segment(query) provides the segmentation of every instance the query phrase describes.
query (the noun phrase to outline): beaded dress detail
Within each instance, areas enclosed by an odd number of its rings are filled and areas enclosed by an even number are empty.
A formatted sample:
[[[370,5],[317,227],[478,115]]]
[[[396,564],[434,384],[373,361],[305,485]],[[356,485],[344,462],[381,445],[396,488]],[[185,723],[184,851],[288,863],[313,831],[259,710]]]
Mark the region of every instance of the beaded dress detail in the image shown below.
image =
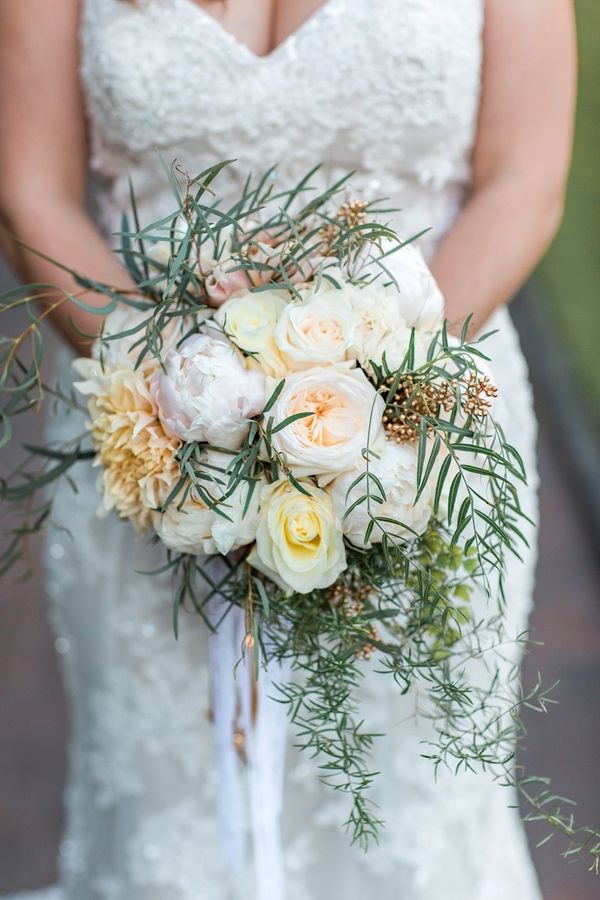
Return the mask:
[[[82,0],[82,78],[87,99],[99,221],[110,236],[129,204],[129,177],[133,182],[143,223],[170,212],[174,201],[165,186],[156,150],[195,173],[225,157],[239,160],[219,180],[219,191],[235,195],[249,172],[260,173],[275,163],[278,183],[288,186],[320,161],[327,181],[354,169],[353,190],[364,197],[389,197],[388,206],[401,209],[395,224],[403,236],[432,228],[420,244],[428,256],[450,226],[467,194],[480,88],[483,0],[331,0],[267,57],[257,57],[192,0]],[[30,897],[47,900],[254,900],[252,861],[238,884],[228,877],[220,857],[216,807],[217,780],[210,721],[207,634],[198,616],[183,617],[178,643],[172,634],[169,584],[139,573],[161,565],[160,549],[138,542],[129,523],[97,518],[96,472],[81,466],[78,495],[65,486],[59,494],[48,544],[48,590],[72,711],[66,831],[61,851],[61,886]],[[537,900],[541,898],[511,793],[482,775],[439,773],[436,783],[432,764],[420,756],[429,729],[413,714],[419,697],[401,697],[390,680],[367,674],[360,694],[371,728],[387,735],[376,742],[373,767],[380,772],[374,793],[386,825],[380,844],[367,854],[349,844],[343,828],[345,801],[319,784],[314,764],[289,745],[286,762],[284,848],[289,900]],[[531,472],[535,472],[535,424],[526,369],[508,313],[500,311],[490,326],[500,329],[487,346],[495,361],[494,377],[505,400],[504,427]],[[507,582],[507,627],[514,636],[524,628],[530,611],[535,553],[530,550],[523,563],[511,561]],[[50,422],[52,439],[80,432],[83,422],[75,413]],[[527,513],[536,518],[535,474],[523,499]],[[71,377],[66,352],[61,380]]]

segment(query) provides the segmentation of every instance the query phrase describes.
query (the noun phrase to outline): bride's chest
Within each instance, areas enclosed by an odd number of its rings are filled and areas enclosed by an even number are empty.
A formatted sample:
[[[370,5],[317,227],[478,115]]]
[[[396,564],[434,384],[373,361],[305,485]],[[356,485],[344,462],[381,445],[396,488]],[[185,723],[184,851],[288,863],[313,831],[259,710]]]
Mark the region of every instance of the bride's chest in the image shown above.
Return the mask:
[[[138,0],[135,6],[115,0],[86,0],[82,28],[82,71],[93,125],[105,142],[132,155],[157,146],[175,146],[201,139],[208,150],[219,154],[227,150],[239,155],[247,142],[262,146],[266,164],[298,150],[308,141],[323,157],[336,152],[339,163],[361,162],[365,152],[385,153],[394,166],[442,141],[470,140],[478,101],[480,72],[482,0],[330,0],[267,58],[258,58],[191,0]]]

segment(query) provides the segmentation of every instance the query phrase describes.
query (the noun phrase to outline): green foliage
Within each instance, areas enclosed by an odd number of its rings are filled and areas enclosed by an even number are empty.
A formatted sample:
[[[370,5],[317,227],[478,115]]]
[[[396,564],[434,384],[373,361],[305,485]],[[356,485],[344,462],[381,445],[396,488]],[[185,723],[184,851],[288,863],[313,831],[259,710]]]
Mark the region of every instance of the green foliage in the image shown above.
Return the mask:
[[[225,573],[216,581],[200,558],[168,552],[163,569],[173,576],[173,626],[177,635],[181,608],[196,611],[211,629],[206,606],[216,594],[225,601],[225,609],[242,606],[258,668],[272,657],[291,659],[294,678],[279,687],[300,747],[317,759],[322,780],[349,797],[348,829],[353,841],[366,848],[382,827],[368,796],[375,775],[370,766],[370,751],[378,737],[359,716],[358,696],[364,675],[373,664],[403,692],[417,689],[434,737],[425,751],[436,766],[491,769],[497,777],[520,788],[533,813],[568,838],[567,855],[581,854],[595,867],[600,857],[598,834],[592,829],[577,829],[545,786],[537,792],[513,771],[514,745],[520,731],[518,711],[523,704],[544,706],[548,697],[539,684],[526,698],[520,695],[517,667],[511,663],[502,615],[503,581],[507,556],[518,553],[524,542],[519,487],[527,480],[521,459],[493,418],[469,406],[469,384],[479,376],[485,338],[469,341],[467,322],[459,339],[450,339],[445,325],[432,337],[426,362],[416,366],[414,334],[399,369],[372,364],[367,373],[393,415],[412,414],[417,448],[417,500],[429,486],[433,491],[435,514],[426,533],[406,538],[406,525],[382,513],[386,491],[372,468],[377,452],[370,439],[363,450],[364,468],[351,487],[359,492],[346,513],[362,505],[367,521],[363,550],[347,543],[347,568],[333,587],[304,594],[286,592],[251,568],[243,551],[225,559]],[[128,297],[74,272],[78,284],[107,298],[101,310],[85,306],[103,318],[122,302],[147,314],[137,326],[119,334],[100,335],[100,360],[112,341],[128,338],[134,346],[138,366],[153,358],[161,366],[165,330],[178,319],[183,337],[199,331],[209,316],[202,266],[229,253],[239,268],[265,286],[279,285],[299,298],[295,277],[323,244],[325,230],[332,237],[313,279],[334,281],[339,274],[358,285],[393,281],[385,259],[403,246],[392,231],[376,220],[387,212],[375,204],[367,205],[359,222],[345,223],[335,211],[348,186],[345,178],[318,195],[310,187],[313,170],[290,191],[278,191],[269,173],[246,185],[234,203],[222,208],[211,188],[227,161],[192,178],[178,168],[164,166],[177,206],[175,213],[142,228],[132,195],[132,214],[122,219],[121,256],[138,289]],[[181,446],[177,459],[181,476],[161,508],[183,503],[191,492],[218,515],[228,518],[229,500],[237,488],[244,487],[247,510],[258,482],[287,478],[292,489],[307,492],[271,439],[300,416],[276,422],[272,410],[285,382],[277,383],[261,417],[250,421],[247,437],[238,452],[224,451],[228,458],[222,467],[207,463],[206,445],[193,442]],[[43,320],[57,303],[83,304],[78,298],[41,285],[4,294],[0,301],[4,310],[18,304],[26,308],[30,324],[18,338],[0,337],[3,441],[10,440],[12,418],[51,395],[65,408],[78,406],[78,399],[42,381]],[[0,562],[3,571],[22,561],[31,534],[45,527],[51,517],[53,491],[62,479],[72,479],[73,466],[95,456],[87,431],[60,447],[30,447],[22,465],[0,488],[0,501],[18,505],[24,516]],[[277,262],[265,262],[256,251],[265,230],[282,238]],[[475,597],[487,598],[487,608],[474,607]],[[37,305],[43,291],[52,295],[45,306]]]

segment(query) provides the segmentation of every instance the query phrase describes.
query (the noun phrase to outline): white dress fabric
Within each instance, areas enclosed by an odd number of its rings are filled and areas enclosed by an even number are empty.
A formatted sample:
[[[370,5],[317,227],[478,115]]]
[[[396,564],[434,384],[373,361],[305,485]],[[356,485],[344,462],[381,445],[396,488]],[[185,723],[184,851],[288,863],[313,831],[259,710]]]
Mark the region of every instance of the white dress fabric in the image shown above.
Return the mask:
[[[82,75],[87,98],[101,222],[108,233],[118,230],[121,212],[129,207],[128,177],[132,177],[143,223],[169,212],[174,204],[160,169],[157,148],[168,162],[175,158],[193,174],[225,157],[239,160],[220,180],[220,191],[234,195],[248,172],[260,173],[276,162],[278,184],[289,185],[322,160],[327,180],[354,169],[354,193],[383,198],[402,211],[395,220],[403,236],[432,227],[421,245],[429,255],[454,219],[468,191],[480,85],[484,0],[331,0],[266,58],[258,58],[191,0],[83,0]],[[29,897],[43,900],[254,900],[255,880],[251,860],[239,884],[232,883],[221,860],[215,804],[217,781],[209,707],[206,629],[198,617],[183,615],[178,643],[171,629],[171,595],[167,579],[139,574],[162,564],[160,549],[139,543],[128,523],[95,517],[98,497],[91,467],[80,465],[77,495],[65,484],[57,498],[55,525],[48,542],[48,593],[72,709],[66,831],[60,854],[61,886]],[[391,679],[368,674],[360,696],[370,727],[387,735],[376,742],[374,768],[381,772],[373,792],[387,825],[379,845],[366,854],[350,844],[341,826],[346,812],[345,800],[319,784],[314,763],[290,745],[287,752],[283,833],[288,900],[515,900],[541,900],[512,793],[483,775],[438,773],[420,755],[427,728],[411,716],[417,697],[400,697]],[[504,427],[529,467],[530,479],[523,505],[536,518],[535,423],[525,365],[507,312],[500,311],[491,324],[500,330],[487,344],[504,404]],[[524,628],[531,608],[534,550],[511,562],[507,584],[507,627],[513,636]],[[51,422],[52,438],[78,434],[83,420],[74,413]]]

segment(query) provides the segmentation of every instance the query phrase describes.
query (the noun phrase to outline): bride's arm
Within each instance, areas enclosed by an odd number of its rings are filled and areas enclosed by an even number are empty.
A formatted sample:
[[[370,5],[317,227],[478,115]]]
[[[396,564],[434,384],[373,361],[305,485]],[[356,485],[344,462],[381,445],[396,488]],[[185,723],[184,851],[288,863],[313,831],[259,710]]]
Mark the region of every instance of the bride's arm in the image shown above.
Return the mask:
[[[11,241],[8,232],[53,258],[90,277],[123,288],[132,288],[129,278],[85,212],[85,188],[87,153],[84,115],[78,75],[78,40],[79,0],[62,0],[56,3],[45,0],[0,0],[0,220],[6,230],[0,228],[0,246],[17,272],[26,281],[54,284],[69,291],[79,290],[67,274]],[[71,315],[79,329],[87,333],[98,332],[101,318],[69,304],[52,313],[56,325],[79,352],[87,352],[88,343],[80,339],[68,320]],[[87,303],[105,305],[106,298],[90,294],[85,297]]]
[[[448,320],[458,323],[471,311],[475,312],[474,326],[481,326],[497,306],[509,300],[535,266],[555,234],[562,215],[564,189],[570,158],[576,77],[574,24],[571,0],[486,0],[483,89],[474,157],[474,183],[471,196],[434,257],[432,268],[446,297]]]

